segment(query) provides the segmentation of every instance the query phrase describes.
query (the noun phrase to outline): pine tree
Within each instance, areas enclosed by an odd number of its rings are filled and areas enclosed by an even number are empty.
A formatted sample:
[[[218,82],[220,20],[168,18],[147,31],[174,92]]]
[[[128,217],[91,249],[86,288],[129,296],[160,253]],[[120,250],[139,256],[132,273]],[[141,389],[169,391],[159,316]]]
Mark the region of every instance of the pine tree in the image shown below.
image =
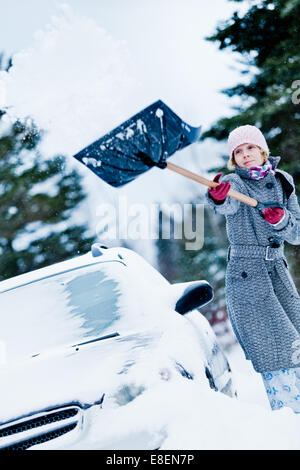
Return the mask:
[[[14,122],[8,130],[3,131],[3,116],[0,120],[0,128],[2,132],[0,139],[0,280],[4,279],[64,260],[89,250],[94,237],[86,237],[86,228],[82,225],[69,226],[68,221],[74,210],[83,200],[85,196],[80,183],[80,176],[74,171],[69,172],[66,168],[66,159],[62,156],[56,156],[52,159],[43,159],[38,150],[38,146],[41,137],[33,123]],[[62,221],[67,225],[60,230],[56,228]],[[41,229],[46,229],[46,234],[38,236]]]
[[[217,28],[216,33],[207,39],[213,42],[217,41],[221,50],[228,48],[241,54],[242,74],[249,74],[251,78],[248,84],[241,83],[231,88],[222,91],[229,97],[240,97],[242,104],[233,108],[238,112],[235,116],[218,120],[216,124],[203,134],[202,139],[212,137],[218,140],[226,139],[230,130],[237,126],[249,123],[254,125],[258,125],[266,137],[273,155],[283,155],[283,160],[281,165],[293,174],[298,185],[300,177],[298,159],[298,151],[300,142],[299,123],[300,116],[299,112],[300,107],[293,98],[295,94],[295,82],[299,77],[300,64],[299,33],[300,0],[264,0],[259,3],[249,1],[254,4],[245,15],[240,17],[236,11],[232,18]]]

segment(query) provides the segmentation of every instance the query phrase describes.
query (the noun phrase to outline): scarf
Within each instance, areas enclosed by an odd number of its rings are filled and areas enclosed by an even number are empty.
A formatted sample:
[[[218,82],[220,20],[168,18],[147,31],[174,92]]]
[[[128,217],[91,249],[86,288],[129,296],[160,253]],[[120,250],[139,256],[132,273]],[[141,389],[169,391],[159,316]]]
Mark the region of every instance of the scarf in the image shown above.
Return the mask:
[[[275,172],[272,168],[272,166],[268,159],[267,162],[262,166],[258,166],[250,167],[249,169],[249,173],[251,178],[257,180],[259,180],[263,178],[270,172],[271,172],[274,176]]]

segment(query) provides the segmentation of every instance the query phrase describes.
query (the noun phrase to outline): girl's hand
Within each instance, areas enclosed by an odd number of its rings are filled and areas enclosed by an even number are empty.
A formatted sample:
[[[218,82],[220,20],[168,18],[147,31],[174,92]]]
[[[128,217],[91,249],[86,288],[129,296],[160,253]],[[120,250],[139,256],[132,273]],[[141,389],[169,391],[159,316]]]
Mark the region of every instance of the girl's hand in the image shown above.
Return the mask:
[[[281,221],[283,218],[285,214],[284,215],[284,210],[278,207],[271,207],[267,208],[262,211],[262,215],[266,221],[270,223],[271,224],[275,224]]]
[[[229,191],[231,186],[229,182],[221,182],[218,186],[214,188],[210,188],[208,191],[210,197],[219,204],[221,204],[225,201],[227,194]],[[219,179],[221,178],[222,174],[223,173],[219,173],[214,177],[213,181],[219,183]]]

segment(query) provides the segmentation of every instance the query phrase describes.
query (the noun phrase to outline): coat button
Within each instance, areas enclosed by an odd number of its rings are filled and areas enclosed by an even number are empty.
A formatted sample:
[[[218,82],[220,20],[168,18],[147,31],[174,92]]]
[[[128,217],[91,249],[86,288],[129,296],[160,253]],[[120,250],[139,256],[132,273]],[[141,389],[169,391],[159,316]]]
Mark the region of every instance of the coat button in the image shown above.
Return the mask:
[[[244,270],[241,274],[242,277],[245,278],[247,277],[247,274]]]
[[[268,189],[272,189],[274,185],[273,183],[269,182],[266,184],[266,188]]]
[[[276,239],[274,238],[276,237],[269,237],[268,240],[271,244],[272,249],[273,248],[276,248],[280,247],[280,244],[278,240]]]

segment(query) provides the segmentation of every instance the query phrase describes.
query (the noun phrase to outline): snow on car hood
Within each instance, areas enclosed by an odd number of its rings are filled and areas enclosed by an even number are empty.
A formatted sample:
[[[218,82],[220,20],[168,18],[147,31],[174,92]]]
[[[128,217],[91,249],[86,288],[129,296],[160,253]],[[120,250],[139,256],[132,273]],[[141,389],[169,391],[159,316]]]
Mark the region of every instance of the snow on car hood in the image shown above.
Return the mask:
[[[143,362],[149,353],[154,351],[162,334],[157,329],[150,332],[136,333],[122,337],[116,337],[102,340],[82,346],[61,348],[43,353],[37,357],[21,360],[0,368],[1,378],[0,400],[1,402],[0,423],[42,410],[60,405],[76,402],[83,404],[91,404],[100,399],[104,392],[107,396],[115,389],[119,387],[128,372],[138,361]]]

